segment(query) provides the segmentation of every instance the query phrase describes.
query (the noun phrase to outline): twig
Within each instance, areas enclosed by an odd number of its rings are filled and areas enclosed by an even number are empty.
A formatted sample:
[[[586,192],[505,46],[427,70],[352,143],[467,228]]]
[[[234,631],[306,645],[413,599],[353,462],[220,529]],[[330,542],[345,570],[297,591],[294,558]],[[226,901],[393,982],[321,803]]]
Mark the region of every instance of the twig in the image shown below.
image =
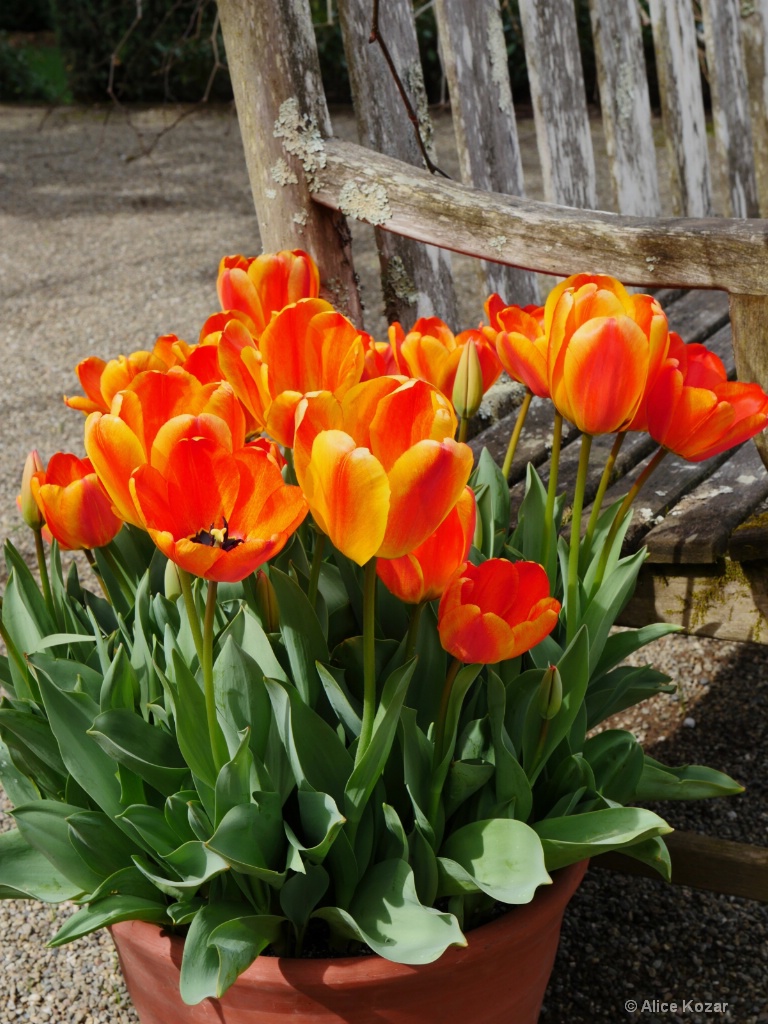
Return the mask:
[[[428,153],[422,137],[418,117],[396,68],[390,52],[380,33],[379,24],[379,0],[373,0],[373,11],[371,32],[369,38],[369,43],[378,43],[405,107],[409,118],[413,126],[420,152],[427,168],[433,174],[438,174],[450,180],[450,176],[440,169],[432,160]]]

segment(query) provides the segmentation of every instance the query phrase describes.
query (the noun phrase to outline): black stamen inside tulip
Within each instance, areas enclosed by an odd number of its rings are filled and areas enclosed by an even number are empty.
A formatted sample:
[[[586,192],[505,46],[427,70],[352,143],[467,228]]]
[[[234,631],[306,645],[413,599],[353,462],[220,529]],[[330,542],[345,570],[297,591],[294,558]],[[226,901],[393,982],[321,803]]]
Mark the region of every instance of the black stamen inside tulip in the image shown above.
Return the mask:
[[[224,525],[223,528],[215,528],[212,522],[208,530],[201,530],[196,535],[191,538],[193,542],[212,547],[219,547],[228,552],[243,542],[241,539],[228,536],[228,524],[226,518],[222,517]]]

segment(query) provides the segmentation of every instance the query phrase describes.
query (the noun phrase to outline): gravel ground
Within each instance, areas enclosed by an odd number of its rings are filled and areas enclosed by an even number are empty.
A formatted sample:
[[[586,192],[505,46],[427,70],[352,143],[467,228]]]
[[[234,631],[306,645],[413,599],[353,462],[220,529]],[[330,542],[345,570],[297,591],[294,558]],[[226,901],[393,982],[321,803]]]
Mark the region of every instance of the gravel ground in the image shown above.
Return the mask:
[[[35,446],[47,458],[55,449],[82,450],[82,418],[62,405],[60,394],[78,389],[71,367],[85,354],[111,355],[150,345],[158,334],[172,331],[192,341],[216,302],[214,282],[218,260],[225,253],[258,251],[259,243],[236,122],[230,110],[195,112],[161,135],[179,113],[135,112],[129,121],[121,115],[78,111],[45,112],[0,107],[0,327],[3,354],[0,377],[5,429],[0,448],[0,531],[29,553],[27,538],[17,524],[14,504],[23,458]],[[768,909],[754,902],[723,897],[592,869],[570,906],[542,1020],[548,1024],[591,1024],[595,1022],[768,1022]],[[679,696],[658,698],[632,717],[632,724],[660,760],[673,764],[700,761],[730,772],[749,787],[739,799],[658,808],[677,827],[767,845],[765,744],[768,722],[768,648],[675,636],[655,644],[651,660],[680,684]],[[0,1024],[19,1021],[54,1024],[137,1024],[105,932],[52,951],[43,945],[72,910],[4,900],[0,905],[0,931],[3,935]],[[375,251],[367,229],[355,225],[356,264],[367,288],[371,330],[383,330],[375,288]],[[462,327],[471,325],[480,314],[483,296],[471,267],[456,260],[456,278],[461,284]],[[537,195],[531,123],[520,124],[531,195]],[[696,1002],[729,1003],[726,1012],[697,1012]],[[679,1003],[679,1012],[641,1008],[653,1001]],[[336,121],[340,135],[353,132],[347,116]],[[450,172],[452,157],[448,145],[439,157]],[[438,139],[446,139],[447,120],[439,120]],[[10,818],[0,810],[0,828],[10,827]]]

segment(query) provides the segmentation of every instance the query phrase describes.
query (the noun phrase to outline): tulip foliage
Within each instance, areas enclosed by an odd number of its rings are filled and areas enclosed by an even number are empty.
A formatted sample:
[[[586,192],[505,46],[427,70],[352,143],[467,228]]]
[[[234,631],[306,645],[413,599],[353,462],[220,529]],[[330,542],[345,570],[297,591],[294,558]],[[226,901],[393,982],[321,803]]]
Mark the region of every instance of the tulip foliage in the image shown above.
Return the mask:
[[[377,343],[319,297],[319,274],[309,255],[298,252],[222,260],[218,283],[220,302],[194,345],[166,335],[150,350],[107,361],[90,357],[77,366],[86,397],[66,401],[85,414],[85,458],[60,452],[45,465],[35,451],[25,467],[19,508],[35,536],[42,587],[11,543],[0,630],[7,653],[0,661],[0,778],[13,803],[16,828],[0,835],[0,896],[76,902],[80,906],[51,942],[56,946],[114,922],[141,918],[185,934],[181,995],[189,1004],[220,995],[262,951],[300,957],[310,942],[350,953],[363,946],[399,963],[422,964],[467,941],[498,904],[524,904],[564,865],[617,848],[669,875],[665,821],[636,801],[729,794],[741,788],[722,773],[699,767],[667,768],[648,758],[631,732],[596,727],[635,702],[671,688],[668,678],[650,668],[627,671],[622,660],[673,626],[615,633],[610,629],[634,587],[644,554],[621,555],[628,503],[595,512],[581,541],[580,518],[591,434],[647,429],[663,448],[701,459],[755,434],[768,420],[768,398],[757,386],[729,383],[717,359],[669,334],[662,308],[649,296],[631,296],[612,278],[579,275],[557,287],[543,309],[509,307],[496,295],[487,302],[489,324],[456,335],[435,317]],[[584,433],[569,542],[559,535],[565,497],[557,493],[556,458],[548,490],[529,466],[526,497],[512,529],[506,476],[485,451],[475,467],[462,430],[501,366],[555,406],[555,437],[564,416]],[[63,568],[61,550],[85,548],[93,576]]]

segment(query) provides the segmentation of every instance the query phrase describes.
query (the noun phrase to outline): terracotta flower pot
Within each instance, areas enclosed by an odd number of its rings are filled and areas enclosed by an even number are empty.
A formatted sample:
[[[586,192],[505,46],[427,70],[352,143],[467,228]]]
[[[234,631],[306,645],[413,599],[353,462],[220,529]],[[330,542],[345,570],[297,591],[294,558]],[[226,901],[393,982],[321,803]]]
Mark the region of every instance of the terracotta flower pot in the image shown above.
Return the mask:
[[[323,960],[261,957],[248,968],[221,1000],[207,1000],[191,1008],[183,1003],[177,990],[184,941],[163,931],[157,926],[135,920],[110,927],[129,992],[143,1024],[343,1024],[434,1024],[462,1020],[474,1024],[536,1024],[556,952],[564,910],[588,867],[586,861],[557,872],[553,885],[539,890],[534,901],[468,933],[468,947],[450,949],[436,962],[420,966],[405,966],[372,956]]]

